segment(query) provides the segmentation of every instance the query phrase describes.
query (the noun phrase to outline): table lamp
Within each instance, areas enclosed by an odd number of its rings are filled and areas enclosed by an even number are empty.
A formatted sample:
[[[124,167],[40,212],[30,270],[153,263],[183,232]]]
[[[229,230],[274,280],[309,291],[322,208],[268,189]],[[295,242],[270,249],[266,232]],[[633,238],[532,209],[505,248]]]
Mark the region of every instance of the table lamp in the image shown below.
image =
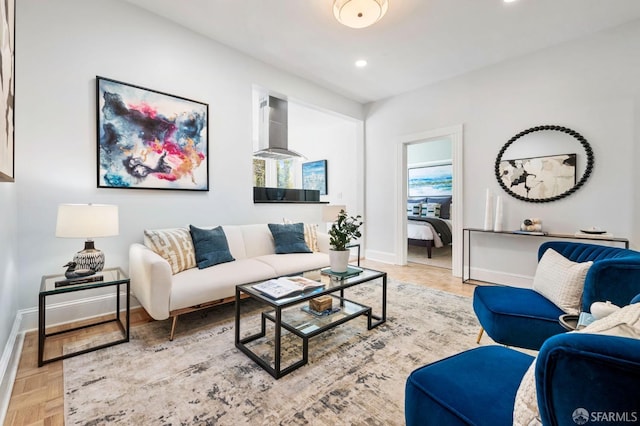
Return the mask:
[[[334,222],[336,221],[341,210],[346,210],[346,205],[325,205],[323,207],[322,218],[323,222],[327,222],[327,231]]]
[[[73,259],[78,269],[91,269],[97,272],[103,269],[105,261],[104,253],[100,250],[95,248],[93,238],[119,235],[119,228],[118,207],[114,205],[94,204],[62,204],[58,207],[56,231],[56,237],[69,238],[86,238],[84,249],[76,253]]]

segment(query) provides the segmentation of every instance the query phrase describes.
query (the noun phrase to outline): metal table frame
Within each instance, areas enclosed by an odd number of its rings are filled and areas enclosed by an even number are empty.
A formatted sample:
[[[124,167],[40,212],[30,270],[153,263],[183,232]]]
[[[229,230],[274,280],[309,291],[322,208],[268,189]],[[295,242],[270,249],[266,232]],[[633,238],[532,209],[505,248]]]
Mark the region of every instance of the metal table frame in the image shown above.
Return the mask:
[[[279,303],[277,299],[272,299],[251,288],[252,284],[237,285],[235,295],[235,346],[276,379],[278,379],[308,363],[308,343],[309,339],[361,315],[367,315],[367,328],[370,330],[386,322],[387,280],[387,273],[368,269],[374,275],[359,278],[358,276],[346,279],[339,284],[317,291],[312,291],[294,298],[286,298],[287,302]],[[322,295],[330,295],[339,301],[340,306],[344,306],[345,302],[361,308],[339,320],[318,328],[311,332],[305,333],[282,320],[282,309],[301,304]],[[381,315],[373,314],[371,307],[344,298],[344,289],[382,278],[382,298]],[[241,323],[240,304],[242,293],[268,306],[270,310],[261,312],[261,327],[260,332],[241,338]],[[283,368],[281,362],[282,328],[302,339],[302,356],[300,360]],[[275,334],[274,339],[274,367],[249,348],[246,344],[266,336],[266,319],[274,323]]]
[[[585,240],[593,242],[605,242],[624,243],[624,248],[629,249],[629,240],[625,238],[615,237],[608,237],[604,238],[598,237],[577,236],[568,234],[555,234],[535,235],[521,234],[508,231],[499,231],[486,230],[475,228],[463,228],[462,243],[462,253],[461,272],[462,282],[465,283],[472,280],[471,273],[471,235],[474,233],[480,233],[502,235],[507,235],[515,237],[535,238],[558,239],[562,239]],[[465,275],[465,266],[468,265],[468,274]],[[465,262],[465,255],[468,260],[467,265]],[[469,244],[464,244],[466,240]],[[465,239],[465,232],[467,237]]]
[[[108,281],[103,281],[72,285],[46,290],[46,280],[57,278],[64,279],[64,275],[53,275],[43,276],[41,283],[41,288],[39,294],[39,307],[38,344],[38,368],[45,364],[65,359],[122,343],[128,342],[130,338],[130,280],[120,268],[110,268],[104,271],[115,271],[124,278]],[[46,333],[46,298],[49,296],[113,286],[116,286],[116,310],[114,318],[107,319],[61,331],[50,333]],[[116,322],[123,336],[121,339],[47,359],[44,359],[45,345],[47,338],[109,323]],[[123,324],[121,317],[120,312],[121,303],[120,301],[121,291],[121,286],[125,287],[126,298],[125,321]]]

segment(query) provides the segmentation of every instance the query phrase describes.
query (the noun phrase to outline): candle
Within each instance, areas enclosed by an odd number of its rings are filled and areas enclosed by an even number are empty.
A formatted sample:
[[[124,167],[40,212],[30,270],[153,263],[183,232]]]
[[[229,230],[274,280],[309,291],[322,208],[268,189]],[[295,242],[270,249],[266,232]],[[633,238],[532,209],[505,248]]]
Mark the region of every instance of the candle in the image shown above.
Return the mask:
[[[494,231],[499,232],[503,231],[503,211],[502,200],[500,196],[496,196],[496,209],[495,214]]]
[[[493,196],[489,189],[486,189],[486,197],[485,210],[484,225],[483,229],[487,231],[492,230],[493,222]]]

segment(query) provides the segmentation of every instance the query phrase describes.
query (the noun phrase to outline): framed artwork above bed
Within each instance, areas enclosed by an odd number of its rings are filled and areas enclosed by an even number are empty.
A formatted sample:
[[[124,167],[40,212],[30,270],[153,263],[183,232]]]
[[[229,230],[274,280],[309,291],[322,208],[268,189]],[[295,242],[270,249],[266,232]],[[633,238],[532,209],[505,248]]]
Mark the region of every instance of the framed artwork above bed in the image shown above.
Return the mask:
[[[408,168],[408,197],[434,196],[443,196],[452,194],[452,164],[446,164],[442,165],[438,165]]]

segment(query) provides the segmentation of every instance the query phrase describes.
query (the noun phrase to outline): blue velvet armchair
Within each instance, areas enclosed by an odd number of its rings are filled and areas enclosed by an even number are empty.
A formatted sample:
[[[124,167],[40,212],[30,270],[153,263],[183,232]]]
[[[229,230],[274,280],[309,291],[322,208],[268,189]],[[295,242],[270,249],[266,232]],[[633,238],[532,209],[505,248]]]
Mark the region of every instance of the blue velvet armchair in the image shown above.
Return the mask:
[[[574,426],[578,423],[573,418],[579,408],[593,424],[637,424],[640,420],[640,398],[637,393],[640,380],[640,340],[630,338],[578,333],[566,333],[549,338],[543,345],[536,360],[535,377],[539,412],[543,425]],[[512,426],[514,404],[517,390],[526,371],[533,361],[533,357],[510,348],[494,345],[472,349],[414,370],[407,380],[405,391],[405,418],[407,426],[448,426],[465,425]]]
[[[482,328],[478,337],[479,343],[483,330],[496,342],[509,346],[538,350],[548,338],[566,331],[559,323],[559,316],[565,313],[545,297],[533,290],[506,286],[479,286],[474,290],[473,307]],[[582,311],[589,312],[592,303],[598,301],[609,301],[620,306],[627,304],[632,297],[640,292],[640,252],[630,250],[599,245],[570,242],[551,241],[543,243],[538,250],[538,261],[547,249],[552,248],[566,258],[574,262],[594,261],[586,276],[582,298]]]

